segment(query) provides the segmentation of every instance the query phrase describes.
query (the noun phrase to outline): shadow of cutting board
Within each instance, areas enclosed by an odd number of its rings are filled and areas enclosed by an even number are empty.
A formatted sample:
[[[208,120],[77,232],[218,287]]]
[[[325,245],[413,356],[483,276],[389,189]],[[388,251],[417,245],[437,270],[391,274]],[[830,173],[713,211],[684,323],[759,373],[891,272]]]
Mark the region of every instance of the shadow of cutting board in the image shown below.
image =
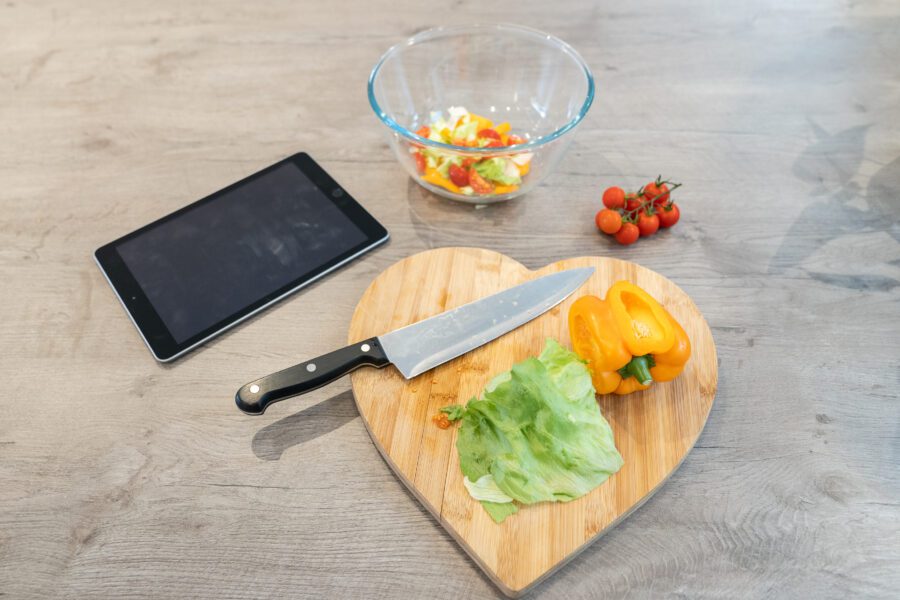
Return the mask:
[[[352,386],[358,409],[377,448],[401,480],[507,596],[517,597],[561,566],[648,499],[682,462],[701,432],[713,403],[717,382],[717,360],[713,338],[705,320],[688,295],[665,277],[630,262],[600,257],[572,258],[532,271],[502,254],[474,248],[443,248],[414,255],[389,267],[372,282],[357,306],[349,329],[349,343],[381,334],[551,272],[585,266],[597,268],[592,278],[560,305],[527,324],[475,350],[406,382],[393,366],[381,370],[361,369],[352,374]],[[692,341],[692,358],[679,378],[627,396],[605,396],[598,398],[602,413],[610,423],[624,464],[620,471],[586,496],[568,503],[543,503],[525,506],[501,524],[495,524],[464,487],[455,446],[457,426],[444,431],[433,424],[430,418],[447,404],[464,403],[478,394],[493,376],[525,358],[539,354],[549,336],[570,347],[567,320],[568,307],[586,293],[604,297],[609,286],[620,278],[635,282],[661,302],[682,325]]]

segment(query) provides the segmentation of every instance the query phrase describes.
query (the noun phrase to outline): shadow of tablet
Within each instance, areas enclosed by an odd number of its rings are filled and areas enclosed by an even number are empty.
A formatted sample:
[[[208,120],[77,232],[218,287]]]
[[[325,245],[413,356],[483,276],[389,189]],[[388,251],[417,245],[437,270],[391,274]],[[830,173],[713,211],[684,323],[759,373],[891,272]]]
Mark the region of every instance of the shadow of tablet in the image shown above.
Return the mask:
[[[255,434],[251,446],[254,453],[260,459],[270,461],[279,460],[284,452],[292,447],[304,444],[336,429],[359,416],[351,391],[347,390],[299,412],[279,420],[264,427]]]

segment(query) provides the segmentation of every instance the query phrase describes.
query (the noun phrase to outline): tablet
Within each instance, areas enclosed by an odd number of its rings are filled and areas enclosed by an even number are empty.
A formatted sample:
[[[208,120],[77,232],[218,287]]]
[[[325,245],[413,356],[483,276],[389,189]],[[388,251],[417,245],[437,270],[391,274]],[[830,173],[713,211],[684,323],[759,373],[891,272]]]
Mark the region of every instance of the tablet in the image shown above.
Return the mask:
[[[357,257],[388,239],[388,232],[304,152],[288,158],[158,220],[96,250],[95,259],[156,360],[166,363]]]

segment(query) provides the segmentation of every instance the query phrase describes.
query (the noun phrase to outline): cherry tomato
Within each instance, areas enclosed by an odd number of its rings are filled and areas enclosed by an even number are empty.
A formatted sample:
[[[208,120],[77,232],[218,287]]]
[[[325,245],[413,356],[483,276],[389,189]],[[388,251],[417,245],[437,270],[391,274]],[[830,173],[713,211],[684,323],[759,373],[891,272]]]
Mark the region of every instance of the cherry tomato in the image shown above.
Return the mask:
[[[478,160],[472,157],[468,157],[464,159],[463,160],[461,167],[467,170],[468,170],[470,166],[476,162]]]
[[[623,245],[629,245],[637,241],[640,236],[640,232],[637,226],[632,223],[623,223],[621,228],[614,236],[619,243]]]
[[[476,169],[470,169],[469,174],[469,183],[475,193],[480,194],[489,194],[493,192],[493,185],[477,173]]]
[[[421,174],[425,172],[426,168],[426,160],[423,154],[418,151],[414,153],[414,158],[416,166],[417,171]]]
[[[468,186],[470,179],[468,170],[459,165],[451,164],[449,168],[449,178],[452,182],[454,184],[460,187]]]
[[[427,126],[423,126],[416,131],[416,134],[420,136],[420,137],[427,138],[430,136],[430,128]]]
[[[656,233],[660,225],[659,217],[655,214],[648,215],[646,211],[641,211],[638,216],[637,225],[641,236],[646,237]]]
[[[648,201],[654,200],[654,206],[661,206],[667,203],[669,199],[669,187],[664,183],[657,185],[656,182],[651,182],[644,187],[644,198]]]
[[[670,203],[657,211],[661,227],[668,228],[677,223],[680,217],[680,211],[677,205],[673,203]]]
[[[655,206],[660,207],[664,205],[669,202],[670,195],[668,186],[664,183],[658,186],[658,192],[662,195],[654,201]]]
[[[510,146],[522,144],[526,143],[525,138],[511,133],[508,137],[508,145]]]
[[[483,146],[484,147],[503,147],[502,141],[494,139],[491,139],[488,143]]]
[[[501,141],[501,137],[499,133],[493,129],[489,128],[479,130],[476,136],[480,138],[492,139],[497,141]]]
[[[650,182],[642,188],[643,190],[643,196],[645,200],[651,200],[661,192],[655,182]]]
[[[595,215],[595,222],[599,230],[607,234],[614,234],[620,230],[622,226],[622,220],[621,216],[617,211],[609,209],[602,209]]]
[[[632,211],[637,209],[641,206],[642,199],[641,197],[633,193],[625,194],[625,209],[628,211]]]
[[[609,209],[617,209],[625,207],[625,193],[622,188],[613,186],[606,189],[603,194],[602,199],[604,206]]]

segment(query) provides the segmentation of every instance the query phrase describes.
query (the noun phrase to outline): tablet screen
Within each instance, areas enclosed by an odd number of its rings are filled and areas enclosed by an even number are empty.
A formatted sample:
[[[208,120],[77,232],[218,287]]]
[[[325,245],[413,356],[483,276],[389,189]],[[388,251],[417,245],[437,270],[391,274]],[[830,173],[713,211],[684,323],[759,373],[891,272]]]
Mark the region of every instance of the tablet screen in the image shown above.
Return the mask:
[[[260,177],[223,192],[211,202],[202,203],[119,244],[116,249],[176,343],[180,343],[218,323],[258,300],[301,278],[365,241],[366,234],[292,162],[283,162]]]

